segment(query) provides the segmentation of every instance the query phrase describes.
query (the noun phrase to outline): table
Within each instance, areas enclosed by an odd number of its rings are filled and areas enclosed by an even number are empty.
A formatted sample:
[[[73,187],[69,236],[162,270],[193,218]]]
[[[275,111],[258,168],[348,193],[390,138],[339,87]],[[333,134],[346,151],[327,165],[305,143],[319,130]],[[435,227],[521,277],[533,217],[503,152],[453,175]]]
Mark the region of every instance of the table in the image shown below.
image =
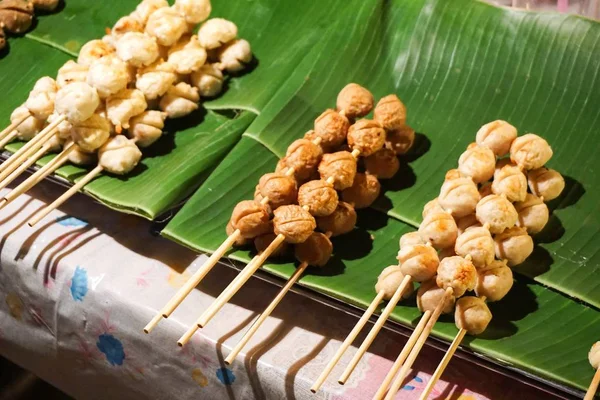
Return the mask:
[[[226,367],[223,360],[255,318],[277,293],[276,287],[258,279],[251,279],[206,328],[196,333],[190,344],[180,349],[175,342],[234,277],[235,271],[223,265],[217,266],[169,319],[164,321],[148,336],[141,329],[168,299],[201,264],[204,257],[150,233],[151,222],[110,210],[81,195],[76,196],[31,229],[25,222],[45,204],[56,197],[64,190],[50,182],[45,182],[0,211],[0,354],[31,371],[73,397],[91,399],[283,399],[371,399],[405,341],[405,337],[383,330],[346,385],[341,387],[336,380],[355,351],[355,346],[347,352],[319,393],[312,395],[309,388],[357,320],[352,316],[296,294],[289,293],[232,366]],[[455,358],[433,392],[436,399],[547,399],[549,395],[486,369]],[[396,398],[416,399],[442,356],[441,351],[426,347],[410,376],[410,380]]]

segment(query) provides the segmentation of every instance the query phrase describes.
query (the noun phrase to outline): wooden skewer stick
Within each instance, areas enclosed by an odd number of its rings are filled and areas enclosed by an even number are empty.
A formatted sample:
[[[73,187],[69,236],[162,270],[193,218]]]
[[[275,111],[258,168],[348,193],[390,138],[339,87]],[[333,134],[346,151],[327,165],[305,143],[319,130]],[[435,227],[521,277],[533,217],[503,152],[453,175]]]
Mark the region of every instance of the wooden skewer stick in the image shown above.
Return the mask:
[[[8,159],[0,165],[0,172],[11,168],[11,172],[18,167],[18,165],[37,150],[47,141],[49,141],[58,125],[64,121],[66,117],[61,115],[61,116],[47,126],[33,138],[29,141]]]
[[[326,367],[310,389],[314,394],[318,391],[342,356],[356,338],[378,306],[381,302],[385,294],[385,291],[379,291],[367,309],[352,330],[348,335]]]
[[[294,273],[289,279],[269,305],[257,319],[233,349],[232,351],[225,360],[226,365],[230,365],[260,327],[265,320],[266,320],[281,301],[293,285],[296,283],[308,266],[308,263],[302,262],[298,267]]]
[[[446,352],[443,358],[433,374],[430,379],[426,387],[420,396],[419,400],[423,400],[427,398],[434,386],[440,378],[463,339],[467,332],[465,329],[460,329],[457,335]],[[487,297],[483,296],[481,298],[484,302]]]
[[[98,165],[91,171],[76,183],[68,190],[53,202],[35,215],[33,218],[28,221],[28,225],[32,227],[38,223],[42,219],[52,211],[61,205],[87,184],[101,173],[104,169],[102,166]]]
[[[69,153],[75,149],[75,145],[72,144],[63,149],[63,151],[47,164],[41,168],[15,188],[5,196],[2,205],[9,203],[19,196],[27,191],[36,184],[38,183],[66,162],[67,162]]]
[[[16,130],[11,131],[13,132],[9,132],[9,134],[2,138],[4,139],[0,140],[0,147],[4,148],[3,147],[10,142],[15,139],[19,132]]]
[[[360,360],[364,355],[376,337],[391,313],[401,298],[404,291],[408,285],[412,283],[412,278],[410,275],[406,275],[395,292],[376,322],[352,359],[337,382],[343,385],[348,379],[354,370]]]
[[[584,400],[593,400],[594,397],[600,383],[600,368],[598,369],[597,369],[592,381],[588,389],[584,398]]]
[[[285,239],[285,235],[279,234],[261,254],[254,257],[251,261],[238,275],[217,298],[213,303],[200,317],[196,322],[177,342],[179,346],[184,346],[198,329],[204,327],[214,316],[233,296],[239,289],[253,274],[264,262],[280,245]]]
[[[19,126],[28,118],[32,115],[28,113],[7,126],[7,127],[0,132],[0,138],[4,137],[5,135],[10,133],[14,131]]]
[[[447,288],[442,299],[435,309],[429,320],[410,353],[407,360],[401,369],[398,375],[392,384],[384,400],[392,400],[400,388],[409,370],[412,366],[437,320],[441,314],[444,307],[446,298],[452,294],[452,288]]]
[[[47,152],[50,146],[48,144],[44,144],[36,153],[31,156],[15,170],[11,174],[4,178],[0,177],[0,190],[6,187],[25,171],[25,170],[31,166]]]
[[[406,344],[397,358],[380,386],[373,399],[374,400],[381,400],[385,395],[390,384],[405,361],[422,332],[432,313],[430,309],[425,312],[409,338]]]

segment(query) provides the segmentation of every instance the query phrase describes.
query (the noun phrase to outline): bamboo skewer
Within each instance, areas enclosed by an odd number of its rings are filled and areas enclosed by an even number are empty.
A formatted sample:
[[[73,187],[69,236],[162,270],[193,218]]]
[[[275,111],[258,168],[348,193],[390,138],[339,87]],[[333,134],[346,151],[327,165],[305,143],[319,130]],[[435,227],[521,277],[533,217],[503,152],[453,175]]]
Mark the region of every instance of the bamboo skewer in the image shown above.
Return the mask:
[[[376,337],[393,310],[402,297],[402,295],[407,286],[412,283],[412,277],[408,275],[405,276],[400,285],[390,300],[367,336],[337,382],[343,385],[352,373],[360,360],[366,352]]]
[[[264,262],[281,244],[285,240],[285,236],[280,233],[273,241],[262,253],[254,258],[227,287],[218,297],[208,309],[200,316],[196,322],[177,342],[179,346],[185,345],[199,328],[203,328],[214,316],[235,294],[239,289],[260,267]]]
[[[450,295],[452,295],[452,288],[447,288],[443,298],[437,306],[434,311],[410,353],[407,360],[402,367],[398,375],[392,384],[384,400],[392,400],[400,388],[409,370],[412,366],[437,320],[441,314],[445,303],[445,299]]]
[[[39,133],[16,152],[3,163],[0,166],[0,172],[7,170],[11,172],[18,167],[19,164],[36,151],[46,142],[50,139],[58,125],[64,121],[66,117],[62,115],[48,125]]]
[[[457,349],[467,332],[467,329],[460,329],[458,333],[448,349],[445,354],[440,363],[431,377],[429,381],[421,395],[419,399],[422,400],[426,399],[429,394],[443,373],[445,369],[451,360]],[[483,296],[481,298],[484,302],[487,297]]]
[[[49,205],[39,212],[31,219],[28,221],[28,225],[33,227],[35,225],[42,219],[52,211],[61,205],[73,195],[101,173],[105,169],[100,165],[96,167],[86,175],[58,198]]]
[[[236,345],[225,360],[226,364],[230,365],[260,327],[265,320],[266,320],[281,301],[290,289],[299,279],[308,266],[308,263],[305,262],[300,264],[294,273],[289,279],[266,309],[263,312],[252,325],[242,338]]]
[[[432,313],[430,310],[426,310],[419,322],[412,333],[403,349],[395,361],[390,370],[381,384],[373,399],[374,400],[381,400],[385,395],[388,387],[399,370],[402,366],[422,332]]]
[[[75,149],[75,145],[73,144],[66,147],[63,151],[47,164],[36,172],[6,195],[0,204],[0,208],[9,203],[19,196],[27,191],[36,184],[42,180],[66,162],[67,162],[69,153]]]
[[[4,136],[0,142],[0,147],[4,148],[3,147],[10,142],[15,139],[19,132],[17,130],[13,130],[13,131],[8,133],[8,135]]]
[[[588,389],[584,398],[584,400],[593,400],[594,397],[599,385],[600,385],[600,368],[598,369],[597,369],[592,381]]]
[[[25,120],[31,116],[30,112],[29,114],[23,116],[7,126],[7,127],[0,132],[0,138],[2,138],[7,134],[11,133],[12,132],[22,124]]]
[[[385,294],[385,291],[379,291],[369,306],[342,344],[321,374],[310,389],[315,394],[320,388],[342,356],[356,338],[378,306],[381,302]]]
[[[48,144],[44,144],[36,153],[31,156],[15,170],[11,174],[6,177],[0,178],[0,190],[6,187],[25,171],[25,170],[31,166],[47,152],[50,146]]]

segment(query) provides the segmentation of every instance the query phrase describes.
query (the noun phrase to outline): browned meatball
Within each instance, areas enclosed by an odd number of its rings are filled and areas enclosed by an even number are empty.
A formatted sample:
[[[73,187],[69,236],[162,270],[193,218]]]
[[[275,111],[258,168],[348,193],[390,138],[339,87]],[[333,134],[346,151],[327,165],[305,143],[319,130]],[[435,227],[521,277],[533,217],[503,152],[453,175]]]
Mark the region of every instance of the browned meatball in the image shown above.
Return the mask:
[[[292,243],[303,243],[313,233],[316,226],[316,221],[312,215],[301,207],[297,205],[287,205],[277,208],[274,212],[274,217],[273,221],[274,231],[276,235],[284,235],[287,242]]]
[[[338,111],[342,111],[349,118],[356,118],[366,116],[373,108],[374,100],[372,94],[365,88],[355,83],[350,83],[343,88],[338,95],[336,103]]]
[[[350,124],[347,117],[331,109],[328,109],[319,116],[315,121],[314,126],[314,130],[310,137],[321,138],[321,145],[323,148],[330,149],[339,147],[346,139]]]
[[[305,242],[296,244],[295,247],[295,257],[300,262],[306,262],[308,265],[321,267],[327,264],[332,254],[333,246],[329,238],[324,233],[314,232]]]
[[[283,162],[286,167],[294,168],[294,175],[299,180],[305,180],[316,170],[322,156],[322,148],[311,141],[307,139],[298,139],[289,146]]]
[[[262,253],[272,243],[277,236],[273,233],[267,233],[260,236],[257,236],[254,240],[254,244],[258,253]],[[286,255],[289,251],[289,244],[283,241],[279,246],[271,255],[271,257],[282,257]]]
[[[386,147],[392,150],[399,155],[406,154],[412,146],[414,142],[415,138],[415,132],[412,128],[407,125],[405,125],[393,131],[388,131],[386,135]]]
[[[234,230],[239,229],[243,237],[248,238],[253,238],[269,231],[271,227],[268,210],[265,206],[253,200],[246,200],[238,203],[234,209],[230,220],[231,226]]]
[[[369,156],[364,159],[367,172],[378,177],[380,179],[388,179],[393,177],[398,171],[400,167],[400,163],[395,152],[389,149],[384,148]]]
[[[339,202],[338,206],[334,212],[328,216],[318,218],[317,222],[319,229],[325,232],[331,232],[331,236],[336,236],[347,233],[353,230],[356,224],[357,218],[356,212],[353,206],[345,202]]]
[[[363,119],[358,121],[349,128],[348,135],[348,143],[351,148],[360,150],[362,156],[367,156],[373,154],[379,150],[384,146],[386,139],[386,135],[385,131],[378,122],[371,120]]]
[[[333,185],[336,190],[342,190],[351,186],[355,177],[357,169],[357,163],[352,154],[346,151],[335,152],[337,153],[324,154],[318,168],[321,178],[326,181],[330,178],[333,178]]]
[[[245,245],[248,244],[249,240],[248,239],[243,237],[244,236],[240,236],[234,243],[234,246],[240,246],[240,247]],[[227,222],[229,223],[226,226],[226,232],[228,236],[231,236],[235,230],[232,226],[231,222]]]
[[[321,180],[312,180],[302,185],[298,192],[298,202],[301,207],[307,206],[311,214],[315,216],[327,216],[334,212],[338,203],[338,195],[335,189],[325,181]]]
[[[342,197],[344,201],[353,204],[356,209],[359,209],[368,207],[376,200],[379,195],[381,187],[377,177],[369,174],[357,173],[353,185],[342,192]]]
[[[260,184],[257,184],[255,188],[254,196],[254,200],[257,202],[262,204],[264,198],[261,193],[260,188]],[[272,209],[270,206],[268,202],[265,204],[264,204],[270,216],[272,213]]]
[[[387,131],[393,131],[401,128],[406,122],[406,107],[395,94],[391,94],[380,99],[374,110],[374,119],[381,124],[382,127]]]
[[[296,181],[292,177],[279,173],[269,173],[262,176],[259,181],[259,187],[262,197],[268,197],[270,205],[274,209],[283,205],[291,204],[295,202],[297,195]]]

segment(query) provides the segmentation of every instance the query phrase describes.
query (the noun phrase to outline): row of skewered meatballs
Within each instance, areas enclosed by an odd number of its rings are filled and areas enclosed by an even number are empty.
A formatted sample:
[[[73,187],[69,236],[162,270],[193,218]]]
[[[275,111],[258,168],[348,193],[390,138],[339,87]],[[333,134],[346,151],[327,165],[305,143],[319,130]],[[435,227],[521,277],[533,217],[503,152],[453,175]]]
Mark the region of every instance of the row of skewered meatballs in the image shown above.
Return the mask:
[[[396,95],[383,97],[374,108],[374,119],[358,119],[370,113],[374,104],[373,96],[368,90],[356,84],[348,84],[339,94],[337,100],[337,110],[326,110],[315,121],[313,129],[291,144],[277,166],[276,172],[262,175],[256,188],[254,200],[242,201],[235,208],[227,228],[228,235],[239,229],[242,237],[238,244],[243,244],[252,238],[258,251],[263,251],[277,235],[284,234],[287,243],[295,245],[295,252],[297,260],[316,266],[326,265],[333,250],[329,237],[347,233],[355,227],[357,217],[355,209],[369,207],[381,193],[379,179],[388,179],[396,174],[400,166],[397,155],[406,153],[414,140],[414,131],[406,125],[406,108]],[[358,156],[363,156],[365,172],[359,172]],[[286,245],[279,248],[278,254],[285,254]],[[318,228],[324,233],[314,231]]]
[[[197,35],[190,35],[196,24],[208,18],[211,10],[210,2],[206,0],[177,0],[172,8],[165,0],[143,0],[129,16],[121,18],[102,40],[92,40],[82,47],[77,62],[69,61],[60,69],[56,81],[47,76],[38,80],[25,103],[13,112],[10,122],[25,119],[16,129],[16,138],[27,141],[41,131],[46,124],[61,119],[55,139],[57,143],[69,139],[76,143],[78,151],[69,153],[70,161],[79,164],[93,162],[93,157],[86,157],[84,153],[93,153],[109,140],[125,147],[124,138],[109,139],[126,128],[132,144],[142,147],[149,146],[161,136],[165,119],[182,117],[197,109],[200,96],[212,97],[222,91],[223,75],[221,71],[238,72],[252,57],[249,44],[243,40],[236,39],[237,27],[232,22],[217,18],[206,21],[200,28]],[[141,152],[122,151],[123,160],[108,162],[104,168],[112,173],[125,174],[135,167],[141,157]]]
[[[459,158],[458,168],[447,173],[438,197],[424,206],[423,219],[418,231],[403,235],[400,240],[399,265],[386,268],[378,278],[376,291],[385,290],[386,298],[390,298],[406,274],[410,275],[414,281],[421,282],[417,295],[417,305],[421,311],[432,310],[445,298],[444,312],[449,314],[456,307],[455,318],[457,326],[465,329],[471,334],[478,334],[484,331],[493,316],[484,301],[498,301],[508,293],[513,283],[512,267],[522,263],[532,253],[534,244],[530,234],[541,232],[549,218],[549,212],[544,200],[551,200],[559,196],[565,185],[563,177],[557,172],[544,166],[552,156],[552,150],[546,141],[537,135],[529,134],[518,137],[516,128],[504,121],[495,121],[483,126],[477,134],[476,139]],[[408,297],[415,289],[410,284],[403,295]],[[473,289],[479,297],[462,296]],[[453,296],[445,297],[446,288],[452,288]],[[509,158],[496,159],[509,154]]]

